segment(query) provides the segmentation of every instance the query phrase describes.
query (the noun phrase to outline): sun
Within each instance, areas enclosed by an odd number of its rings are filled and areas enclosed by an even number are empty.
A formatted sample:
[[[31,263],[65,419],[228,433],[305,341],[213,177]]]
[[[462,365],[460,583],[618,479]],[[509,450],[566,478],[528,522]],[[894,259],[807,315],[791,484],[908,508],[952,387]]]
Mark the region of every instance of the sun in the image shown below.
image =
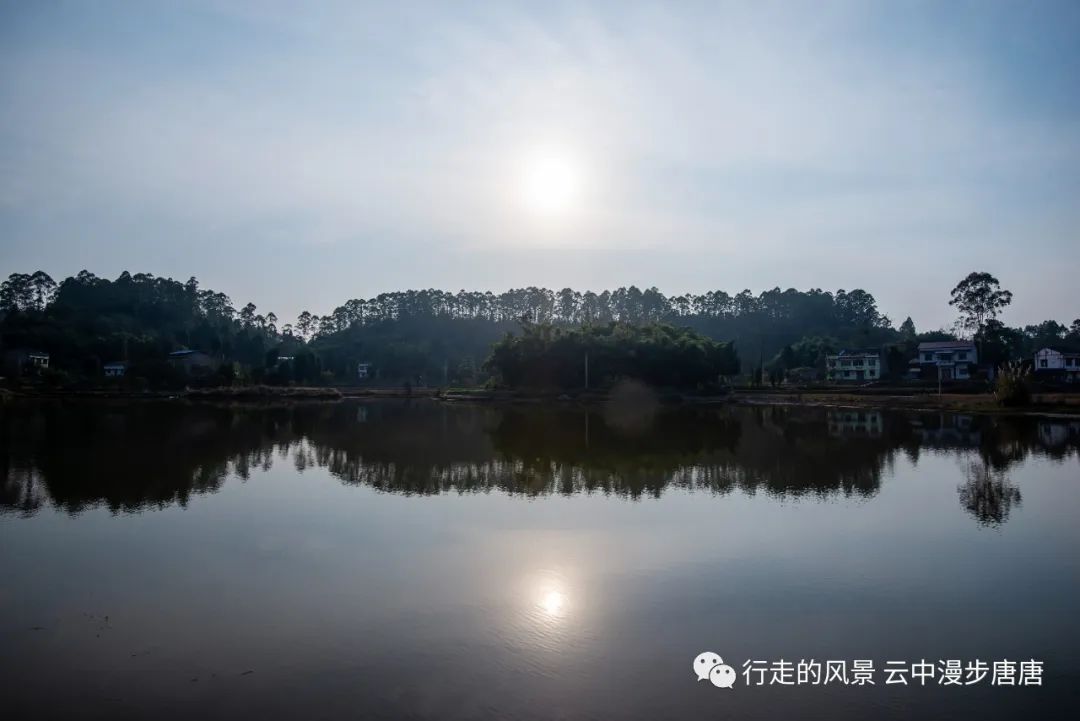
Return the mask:
[[[529,158],[525,165],[522,186],[524,204],[529,210],[541,216],[556,217],[564,215],[573,208],[579,199],[581,188],[581,175],[580,168],[569,155],[555,151],[543,151]]]
[[[543,595],[539,602],[539,606],[548,616],[555,617],[560,616],[565,608],[567,599],[563,593],[556,591],[549,591]]]

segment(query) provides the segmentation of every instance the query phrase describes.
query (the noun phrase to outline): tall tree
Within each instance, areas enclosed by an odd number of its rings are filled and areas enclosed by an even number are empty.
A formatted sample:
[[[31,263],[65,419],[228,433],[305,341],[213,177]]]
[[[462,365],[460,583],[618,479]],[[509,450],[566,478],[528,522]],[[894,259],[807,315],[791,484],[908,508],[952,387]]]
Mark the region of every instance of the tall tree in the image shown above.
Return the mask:
[[[41,270],[37,270],[30,278],[30,284],[33,290],[33,303],[37,310],[44,310],[56,294],[57,284],[48,274]]]
[[[964,329],[976,335],[980,334],[988,321],[996,318],[999,312],[1011,303],[1012,295],[1010,291],[1001,289],[998,279],[988,272],[972,272],[957,284],[951,291],[949,305],[956,307],[961,314],[960,323]]]
[[[245,328],[250,328],[255,325],[256,306],[252,303],[248,302],[240,311],[240,318],[241,322]]]
[[[26,310],[32,306],[34,293],[31,276],[27,274],[13,273],[0,286],[0,308],[9,312],[13,311]]]
[[[302,340],[308,340],[312,331],[315,321],[313,315],[306,310],[299,314],[295,327],[296,331]]]

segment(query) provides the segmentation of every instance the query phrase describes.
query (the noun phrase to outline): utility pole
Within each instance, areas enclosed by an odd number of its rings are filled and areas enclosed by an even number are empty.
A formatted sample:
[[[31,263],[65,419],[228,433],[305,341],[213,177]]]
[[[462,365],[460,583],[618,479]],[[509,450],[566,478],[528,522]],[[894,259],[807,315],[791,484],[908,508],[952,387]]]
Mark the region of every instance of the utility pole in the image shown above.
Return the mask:
[[[757,385],[760,387],[764,387],[763,349],[763,339],[759,334],[759,363],[756,377]]]
[[[588,390],[589,384],[589,357],[586,351],[584,358],[584,367],[585,385],[585,389]]]

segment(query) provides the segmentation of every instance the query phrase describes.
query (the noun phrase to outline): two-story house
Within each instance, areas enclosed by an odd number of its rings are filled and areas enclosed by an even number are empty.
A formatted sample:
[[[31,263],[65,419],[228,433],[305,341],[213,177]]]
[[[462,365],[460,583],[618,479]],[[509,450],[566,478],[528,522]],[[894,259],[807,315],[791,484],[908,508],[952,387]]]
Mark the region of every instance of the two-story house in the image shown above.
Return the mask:
[[[1035,353],[1033,367],[1034,371],[1038,377],[1069,382],[1080,382],[1080,353],[1048,347],[1044,347]]]
[[[951,341],[924,342],[919,344],[917,357],[912,361],[912,367],[917,368],[919,377],[924,379],[949,381],[950,380],[969,380],[978,361],[976,345],[973,341]]]
[[[827,379],[831,382],[850,382],[879,380],[883,372],[883,360],[880,352],[875,350],[853,350],[843,349],[838,354],[826,356],[826,365]]]

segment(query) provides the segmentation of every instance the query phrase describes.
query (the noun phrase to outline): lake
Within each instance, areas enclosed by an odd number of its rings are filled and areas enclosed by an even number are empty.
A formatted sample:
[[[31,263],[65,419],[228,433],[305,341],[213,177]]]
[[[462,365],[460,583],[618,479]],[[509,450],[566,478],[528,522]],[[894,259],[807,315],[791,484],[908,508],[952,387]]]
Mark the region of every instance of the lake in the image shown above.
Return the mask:
[[[758,719],[786,717],[836,719],[1059,717],[1080,701],[1080,420],[783,407],[577,407],[452,405],[423,401],[317,403],[276,407],[235,407],[174,402],[81,402],[56,400],[1,405],[0,552],[0,712],[7,718]],[[714,652],[735,672],[730,689],[698,677],[695,659]],[[871,684],[852,681],[869,664]]]

